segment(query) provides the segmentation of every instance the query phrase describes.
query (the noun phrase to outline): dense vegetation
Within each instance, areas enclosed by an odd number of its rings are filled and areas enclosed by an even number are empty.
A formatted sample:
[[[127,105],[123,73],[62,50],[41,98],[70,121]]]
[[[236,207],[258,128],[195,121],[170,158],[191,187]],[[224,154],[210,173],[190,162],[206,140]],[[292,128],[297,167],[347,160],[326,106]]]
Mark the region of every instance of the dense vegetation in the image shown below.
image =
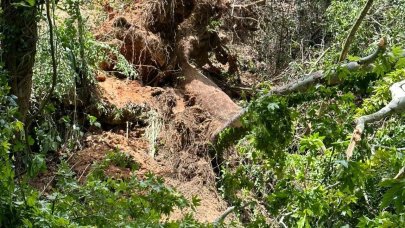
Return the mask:
[[[212,34],[223,32],[236,33],[235,49],[248,46],[256,50],[257,59],[248,61],[241,57],[238,71],[219,74],[226,88],[233,88],[236,76],[243,77],[243,71],[256,72],[259,83],[237,92],[241,103],[245,108],[239,117],[241,126],[227,125],[205,150],[210,156],[220,158],[216,184],[220,194],[232,208],[236,216],[223,224],[226,214],[212,223],[197,221],[191,213],[178,220],[169,219],[173,210],[194,209],[199,205],[200,198],[187,199],[174,189],[167,187],[160,176],[150,173],[140,177],[136,175],[125,178],[108,175],[105,171],[110,165],[127,169],[135,175],[140,167],[130,156],[118,150],[110,151],[107,156],[90,167],[88,175],[82,180],[83,174],[74,173],[69,160],[81,147],[80,143],[87,132],[101,131],[110,125],[100,120],[109,114],[123,119],[132,114],[115,107],[110,107],[98,100],[95,77],[102,61],[115,55],[116,71],[128,80],[143,80],[142,69],[134,66],[116,47],[107,45],[96,39],[89,28],[94,21],[82,11],[96,10],[96,2],[76,0],[46,1],[30,0],[1,0],[0,117],[0,227],[76,227],[80,226],[115,227],[209,227],[214,226],[279,227],[405,227],[405,114],[395,107],[380,118],[366,123],[362,131],[357,133],[359,118],[377,112],[393,100],[392,85],[405,80],[405,0],[348,1],[344,0],[273,1],[231,1],[225,5],[230,12],[237,8],[254,7],[246,17],[258,22],[258,29],[243,33],[236,31],[232,17],[214,15],[208,22],[207,30]],[[47,163],[56,156],[57,168],[53,169],[52,192],[34,188],[31,181],[48,169]],[[340,62],[342,48],[360,13],[366,4],[372,4],[350,43],[349,55]],[[297,80],[314,75],[320,78],[298,89],[281,85],[296,85]],[[174,86],[183,76],[174,74],[170,80],[162,80],[158,86]],[[176,40],[177,36],[167,33],[167,42]],[[120,1],[123,5],[137,4],[138,1]],[[179,1],[174,0],[164,4],[173,4],[173,13]],[[267,66],[262,68],[256,66],[256,60]],[[399,87],[405,95],[405,87],[403,83]],[[213,48],[214,52],[221,49],[220,45]],[[370,60],[361,59],[366,56],[372,56]]]

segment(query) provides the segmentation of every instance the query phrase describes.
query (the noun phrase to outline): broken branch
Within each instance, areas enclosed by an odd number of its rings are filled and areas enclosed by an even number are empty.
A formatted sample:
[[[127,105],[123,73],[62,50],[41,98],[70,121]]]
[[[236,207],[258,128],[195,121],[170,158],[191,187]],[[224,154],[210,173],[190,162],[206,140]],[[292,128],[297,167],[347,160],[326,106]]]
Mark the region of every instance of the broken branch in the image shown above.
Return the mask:
[[[347,161],[351,158],[356,145],[361,139],[362,134],[364,130],[366,124],[374,122],[382,119],[396,112],[405,110],[405,80],[398,82],[393,84],[390,88],[392,99],[387,105],[378,111],[369,115],[362,116],[358,118],[355,122],[356,122],[356,126],[351,138],[350,143],[346,151]]]
[[[354,39],[355,35],[361,24],[361,23],[367,14],[371,7],[373,3],[373,0],[368,0],[366,4],[362,10],[360,14],[352,28],[351,28],[350,32],[347,37],[344,44],[343,49],[339,58],[339,62],[343,61],[346,57],[349,51],[350,46]]]
[[[394,178],[395,180],[399,180],[403,178],[405,175],[404,176],[405,172],[405,166],[401,168],[398,173]]]
[[[230,213],[234,211],[236,207],[235,206],[231,206],[233,207],[230,207],[225,211],[216,219],[215,220],[213,223],[214,225],[215,226],[224,221],[224,220]]]

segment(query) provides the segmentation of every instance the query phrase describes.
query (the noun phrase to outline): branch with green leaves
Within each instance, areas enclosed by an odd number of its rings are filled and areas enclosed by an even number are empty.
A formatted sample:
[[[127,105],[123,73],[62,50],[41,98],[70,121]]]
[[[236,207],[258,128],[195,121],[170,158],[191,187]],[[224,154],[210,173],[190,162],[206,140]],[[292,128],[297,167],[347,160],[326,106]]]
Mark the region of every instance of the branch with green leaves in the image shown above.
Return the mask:
[[[277,95],[286,95],[294,93],[302,92],[306,91],[311,88],[318,84],[323,84],[329,86],[335,86],[343,83],[346,80],[339,75],[341,71],[355,72],[360,70],[364,70],[372,71],[374,67],[371,65],[380,55],[386,51],[387,43],[386,38],[381,38],[377,45],[377,49],[371,54],[358,60],[342,64],[337,66],[337,70],[325,71],[320,70],[306,75],[297,80],[298,81],[291,82],[283,86],[274,88],[268,93],[257,99],[260,100],[270,96]],[[238,114],[228,121],[212,135],[211,140],[214,144],[217,142],[220,133],[227,128],[237,128],[241,127],[241,119],[244,115],[248,111],[252,104],[249,104],[246,108],[242,109]],[[404,54],[405,56],[405,49]]]

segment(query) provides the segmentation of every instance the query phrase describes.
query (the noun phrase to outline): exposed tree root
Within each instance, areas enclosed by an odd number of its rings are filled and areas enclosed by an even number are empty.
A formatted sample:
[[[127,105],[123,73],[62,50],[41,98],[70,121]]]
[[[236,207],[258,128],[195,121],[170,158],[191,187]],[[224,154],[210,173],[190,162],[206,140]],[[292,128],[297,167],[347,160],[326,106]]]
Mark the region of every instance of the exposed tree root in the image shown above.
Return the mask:
[[[212,122],[210,128],[211,132],[215,131],[218,127],[226,123],[228,119],[241,111],[241,108],[232,101],[227,94],[220,89],[216,84],[200,72],[193,66],[187,61],[186,61],[181,64],[182,69],[182,73],[185,77],[184,85],[183,86],[185,93],[194,98],[197,104],[198,104],[211,114],[212,118]]]
[[[356,121],[356,127],[354,131],[349,145],[346,152],[347,159],[349,160],[352,156],[356,145],[360,140],[366,124],[374,122],[382,119],[396,112],[399,112],[405,110],[405,80],[398,82],[393,84],[390,88],[392,98],[391,102],[384,107],[378,111],[372,114],[359,117]]]
[[[202,30],[198,32],[197,36],[188,36],[183,38],[178,44],[177,57],[182,70],[181,75],[185,76],[182,86],[186,94],[190,95],[195,98],[196,103],[202,107],[212,115],[212,122],[210,125],[210,135],[218,129],[218,127],[224,125],[233,116],[234,116],[242,110],[239,106],[235,104],[229,96],[219,88],[217,84],[200,72],[197,68],[207,64],[211,65],[208,55],[210,52],[214,54],[218,62],[225,64],[229,61],[229,56],[222,44],[220,39],[217,33]],[[194,62],[196,66],[189,63]]]

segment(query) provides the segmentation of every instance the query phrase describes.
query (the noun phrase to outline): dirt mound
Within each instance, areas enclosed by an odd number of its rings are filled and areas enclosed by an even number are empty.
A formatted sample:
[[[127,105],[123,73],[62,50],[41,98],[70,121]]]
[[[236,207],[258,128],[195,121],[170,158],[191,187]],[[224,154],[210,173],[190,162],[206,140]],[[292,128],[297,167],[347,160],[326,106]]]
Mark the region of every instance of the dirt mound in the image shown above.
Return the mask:
[[[194,1],[169,0],[165,1],[136,1],[119,10],[107,4],[104,8],[109,17],[95,32],[97,40],[116,48],[136,70],[139,75],[138,81],[117,78],[108,74],[115,70],[117,62],[117,53],[108,52],[109,58],[99,65],[106,72],[100,72],[102,80],[99,80],[99,99],[116,111],[107,113],[95,113],[104,127],[103,131],[90,133],[85,139],[84,148],[72,157],[70,164],[78,176],[84,180],[92,163],[102,160],[108,152],[117,149],[131,155],[134,161],[140,166],[136,174],[141,178],[147,172],[152,172],[164,178],[167,185],[173,187],[190,199],[194,196],[201,198],[201,206],[196,209],[195,216],[198,220],[211,222],[226,210],[227,204],[218,194],[216,187],[216,174],[212,166],[213,157],[210,153],[210,139],[212,134],[240,111],[240,107],[233,102],[211,79],[202,74],[198,68],[206,64],[212,65],[208,55],[214,55],[221,64],[227,64],[229,57],[217,32],[208,29],[210,21],[220,18],[225,9],[226,1],[208,0]],[[116,175],[123,176],[130,175],[129,171],[110,166],[106,172],[112,176]],[[185,212],[176,211],[170,218],[178,220]],[[114,119],[117,115],[123,117],[118,121]],[[135,111],[127,107],[138,107]]]
[[[88,174],[91,165],[102,160],[109,152],[118,150],[130,155],[140,168],[134,174],[141,178],[147,173],[151,172],[164,178],[166,185],[176,189],[190,200],[194,196],[201,198],[201,205],[195,210],[195,218],[201,221],[211,222],[220,215],[227,207],[227,203],[217,194],[215,175],[211,165],[211,159],[207,151],[209,130],[212,123],[211,114],[198,106],[194,97],[190,95],[185,95],[182,89],[142,86],[136,81],[118,79],[108,75],[105,81],[99,83],[102,99],[118,107],[125,107],[129,105],[138,105],[143,104],[151,108],[147,118],[145,126],[139,126],[135,123],[129,123],[128,134],[125,126],[118,125],[107,131],[94,132],[86,136],[84,143],[84,149],[76,153],[69,162],[77,175],[83,181]],[[129,171],[114,167],[109,167],[106,173],[111,176],[117,175],[124,176],[130,175]],[[193,212],[176,210],[169,219],[179,219],[186,213]]]

